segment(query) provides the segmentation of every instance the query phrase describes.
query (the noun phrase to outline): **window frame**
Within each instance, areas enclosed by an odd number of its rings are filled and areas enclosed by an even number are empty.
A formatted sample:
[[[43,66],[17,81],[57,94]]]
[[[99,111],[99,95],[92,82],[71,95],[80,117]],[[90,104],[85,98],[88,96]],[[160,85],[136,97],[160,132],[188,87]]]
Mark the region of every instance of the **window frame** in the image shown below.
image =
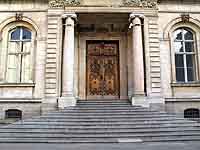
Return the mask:
[[[174,36],[173,39],[173,46],[175,50],[175,47],[175,43],[177,42],[181,42],[183,46],[183,52],[177,52],[175,51],[174,54],[174,55],[178,55],[183,57],[183,61],[184,75],[184,81],[178,81],[176,76],[176,82],[191,83],[195,81],[196,81],[196,52],[195,43],[196,43],[195,33],[189,28],[183,27],[179,28],[178,28],[173,32],[173,36],[174,35],[176,31],[181,30],[181,34],[182,38],[181,40],[174,39]],[[189,81],[188,72],[188,67],[189,69],[187,62],[187,56],[192,56],[193,58],[192,57],[193,65],[193,81]],[[187,40],[184,38],[183,31],[186,30],[187,30],[192,33],[193,39],[194,40]],[[186,47],[186,43],[188,42],[192,43],[193,47],[193,51],[189,52],[187,52]],[[176,69],[181,67],[177,67],[175,62],[175,67]],[[175,60],[176,62],[176,57]],[[177,72],[176,73],[177,75]]]
[[[185,109],[184,112],[184,118],[191,119],[195,119],[200,118],[200,110],[197,108],[187,108],[189,109]]]
[[[14,119],[21,120],[22,119],[23,113],[21,110],[17,109],[7,109],[5,112],[5,119]],[[12,115],[15,114],[17,115]]]
[[[16,77],[17,75],[17,79],[16,83],[32,83],[33,81],[33,80],[30,82],[23,82],[22,80],[23,72],[22,74],[23,66],[24,56],[29,55],[31,57],[32,57],[31,54],[33,52],[31,52],[32,47],[30,47],[30,52],[22,51],[20,50],[23,50],[23,43],[26,42],[30,42],[30,46],[32,46],[32,31],[29,29],[23,26],[19,26],[9,31],[8,36],[8,47],[13,41],[13,43],[18,42],[20,46],[19,49],[20,47],[19,51],[15,52],[9,52],[9,48],[7,51],[8,51],[7,54],[7,62],[8,60],[9,55],[13,55],[16,56],[19,61],[17,65],[17,72]],[[20,32],[19,34],[19,38],[18,40],[14,40],[10,39],[13,37],[11,37],[13,32],[15,32],[19,27]],[[24,29],[25,29],[30,32],[31,32],[31,39],[23,39],[23,35]],[[6,80],[6,81],[10,83],[11,82],[7,80],[7,75],[6,73]],[[7,66],[6,70],[7,68],[8,70],[8,64]],[[32,62],[31,65],[33,64]],[[7,69],[6,71],[6,72],[7,73]]]
[[[2,69],[2,78],[0,81],[0,85],[4,84],[3,85],[5,86],[6,84],[11,85],[11,84],[16,86],[18,85],[20,86],[21,84],[26,85],[31,85],[32,87],[33,83],[35,86],[35,68],[34,70],[36,63],[35,65],[35,61],[36,61],[34,56],[36,56],[36,46],[37,48],[36,41],[36,32],[32,25],[26,22],[22,21],[23,22],[13,22],[7,25],[2,31],[2,36],[3,38],[1,42],[2,47],[1,49],[1,53],[4,53],[0,55],[0,66]],[[12,31],[16,29],[18,27],[22,27],[29,31],[31,31],[32,36],[31,41],[31,48],[30,55],[32,60],[31,63],[31,81],[29,82],[11,82],[7,81],[7,75],[6,77],[7,72],[7,68],[8,64],[7,65],[8,59],[8,47],[10,39],[10,31]]]
[[[170,50],[171,60],[171,85],[180,84],[185,84],[183,85],[190,84],[198,84],[200,83],[199,78],[199,74],[200,66],[197,64],[199,64],[200,56],[197,54],[199,54],[200,38],[199,40],[200,33],[199,35],[199,30],[195,25],[188,23],[179,23],[174,26],[169,33],[170,41],[170,46],[171,52]],[[189,31],[193,33],[193,37],[194,55],[195,62],[194,63],[194,81],[183,82],[177,81],[176,76],[176,72],[175,55],[176,53],[174,45],[174,32],[181,28],[185,28],[189,30]]]

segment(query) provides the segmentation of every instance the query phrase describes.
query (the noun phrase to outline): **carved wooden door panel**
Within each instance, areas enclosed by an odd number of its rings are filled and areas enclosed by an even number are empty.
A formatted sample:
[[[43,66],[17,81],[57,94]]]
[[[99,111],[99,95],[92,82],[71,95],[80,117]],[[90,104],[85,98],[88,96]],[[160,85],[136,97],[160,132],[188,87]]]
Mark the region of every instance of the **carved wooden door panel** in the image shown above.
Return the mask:
[[[110,95],[117,96],[119,95],[118,90],[118,69],[117,64],[118,66],[117,58],[112,56],[110,57],[106,56],[108,57],[104,57],[104,64],[103,68],[104,70],[103,74],[104,80],[104,87],[103,91],[104,91],[103,95]]]
[[[90,41],[87,45],[87,97],[90,98],[118,98],[119,96],[119,84],[118,65],[119,65],[118,60],[118,45],[116,42],[110,41],[91,41],[91,44]]]

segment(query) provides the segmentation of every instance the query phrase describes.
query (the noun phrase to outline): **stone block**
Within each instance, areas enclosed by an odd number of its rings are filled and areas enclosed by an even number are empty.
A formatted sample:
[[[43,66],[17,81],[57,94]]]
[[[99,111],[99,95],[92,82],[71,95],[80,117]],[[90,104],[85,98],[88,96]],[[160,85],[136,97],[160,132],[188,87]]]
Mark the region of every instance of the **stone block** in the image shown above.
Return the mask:
[[[77,100],[76,101],[75,97],[62,97],[58,99],[58,107],[59,109],[63,109],[69,107],[76,106]]]

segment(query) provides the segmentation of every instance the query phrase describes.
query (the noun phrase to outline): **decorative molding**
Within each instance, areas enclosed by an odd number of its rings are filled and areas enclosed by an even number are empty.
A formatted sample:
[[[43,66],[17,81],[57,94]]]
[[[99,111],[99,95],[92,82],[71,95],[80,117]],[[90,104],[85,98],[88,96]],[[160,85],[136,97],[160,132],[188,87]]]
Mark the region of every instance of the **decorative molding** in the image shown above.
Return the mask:
[[[158,2],[158,0],[123,0],[123,5],[125,6],[136,7],[140,7],[153,8],[157,8]]]
[[[137,23],[133,23],[133,21],[135,18],[144,19],[144,15],[143,14],[139,14],[131,13],[129,16],[129,23],[130,21],[129,29],[130,29],[134,26],[141,26],[141,21]]]
[[[144,17],[144,14],[140,14],[132,13],[129,15],[129,22],[132,22],[133,19],[137,17],[141,19],[145,18]]]
[[[19,12],[17,13],[16,13],[15,17],[16,21],[20,21],[23,20],[23,13]]]
[[[81,4],[80,0],[64,0],[65,7],[66,6],[77,6]]]
[[[181,18],[182,22],[185,22],[183,23],[188,22],[189,22],[190,16],[188,13],[183,13],[182,15],[181,13]]]
[[[52,8],[62,8],[66,6],[77,6],[81,4],[80,0],[49,0],[49,7]]]
[[[64,13],[62,16],[62,18],[66,18],[65,19],[69,17],[73,19],[74,19],[75,22],[77,22],[77,15],[74,13]]]

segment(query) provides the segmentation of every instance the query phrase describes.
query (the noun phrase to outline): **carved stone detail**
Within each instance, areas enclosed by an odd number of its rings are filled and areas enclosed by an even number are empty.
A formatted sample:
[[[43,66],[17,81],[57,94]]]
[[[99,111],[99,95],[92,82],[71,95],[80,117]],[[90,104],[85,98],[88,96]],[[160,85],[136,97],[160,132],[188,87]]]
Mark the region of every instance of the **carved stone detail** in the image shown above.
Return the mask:
[[[17,12],[15,16],[16,20],[17,21],[21,21],[23,18],[23,13],[19,12],[18,14]]]
[[[139,7],[153,8],[157,8],[158,0],[123,0],[123,4],[124,6]]]
[[[49,7],[52,8],[60,8],[64,7],[64,1],[62,0],[49,0]]]
[[[66,6],[75,6],[80,5],[80,0],[64,0],[65,7]]]
[[[189,22],[190,16],[188,13],[183,13],[182,15],[181,13],[181,18],[184,23]]]
[[[76,6],[80,5],[80,0],[49,0],[49,7],[52,8],[62,8],[66,6]]]

